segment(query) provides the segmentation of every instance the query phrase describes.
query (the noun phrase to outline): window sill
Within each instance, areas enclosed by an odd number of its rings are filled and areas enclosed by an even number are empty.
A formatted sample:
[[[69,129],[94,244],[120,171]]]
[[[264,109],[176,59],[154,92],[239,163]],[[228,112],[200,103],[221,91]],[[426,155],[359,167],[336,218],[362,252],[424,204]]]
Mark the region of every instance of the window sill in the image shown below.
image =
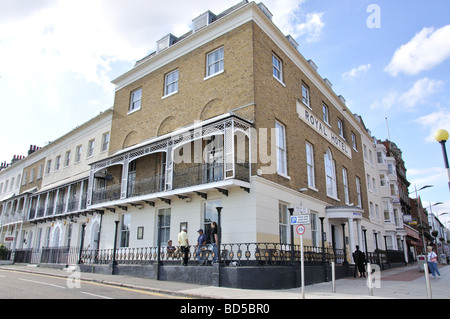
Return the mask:
[[[222,70],[218,72],[211,75],[207,76],[203,79],[205,81],[216,76],[224,73],[224,70]]]
[[[274,75],[273,74],[273,78],[277,80],[277,82],[279,82],[282,86],[286,87],[286,85],[278,78]]]
[[[136,112],[140,110],[142,108],[136,108],[138,109],[131,110],[127,112],[127,115],[129,115]]]
[[[178,90],[171,93],[167,94],[163,96],[162,96],[161,100],[163,100],[172,96],[178,93],[178,91]]]
[[[278,175],[289,180],[291,179],[291,177],[283,173],[277,172],[277,176]]]
[[[327,198],[328,197],[339,202],[340,202],[340,199],[338,198],[327,194]]]

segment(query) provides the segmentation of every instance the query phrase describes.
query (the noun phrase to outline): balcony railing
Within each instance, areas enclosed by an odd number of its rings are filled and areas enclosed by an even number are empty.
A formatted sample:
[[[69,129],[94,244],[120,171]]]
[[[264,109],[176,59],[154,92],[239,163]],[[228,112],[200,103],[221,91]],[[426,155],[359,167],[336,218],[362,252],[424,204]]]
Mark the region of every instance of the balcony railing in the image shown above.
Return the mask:
[[[184,169],[175,170],[173,174],[173,180],[172,189],[178,189],[217,182],[224,180],[224,163],[204,164],[196,164]],[[127,198],[163,192],[165,189],[165,174],[159,174],[157,175],[132,181],[128,181],[127,194]],[[107,187],[98,189],[93,191],[92,204],[98,204],[120,199],[121,187],[120,183]],[[249,163],[236,163],[235,178],[249,183]]]
[[[111,201],[115,200],[120,199],[121,185],[119,184],[115,184],[117,185],[114,185],[99,189],[93,192],[93,197],[92,201],[97,204],[100,203]]]

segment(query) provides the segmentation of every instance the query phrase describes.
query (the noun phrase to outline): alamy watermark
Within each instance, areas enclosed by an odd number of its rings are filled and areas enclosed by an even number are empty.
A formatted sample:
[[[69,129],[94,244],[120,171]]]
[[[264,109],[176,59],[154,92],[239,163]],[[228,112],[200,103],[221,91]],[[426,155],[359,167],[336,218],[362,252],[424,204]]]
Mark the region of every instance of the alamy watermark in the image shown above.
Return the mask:
[[[377,29],[381,28],[381,8],[379,5],[375,4],[370,4],[367,8],[367,13],[370,13],[369,17],[367,18],[366,23],[367,27],[371,29],[375,28]]]
[[[72,289],[80,289],[81,287],[81,274],[80,267],[78,266],[73,266],[65,268],[66,272],[69,272],[69,275],[66,281],[66,284],[67,288]]]
[[[370,264],[370,267],[368,267],[368,275],[366,280],[366,284],[369,289],[371,290],[374,288],[381,288],[381,270],[379,265],[375,264]]]

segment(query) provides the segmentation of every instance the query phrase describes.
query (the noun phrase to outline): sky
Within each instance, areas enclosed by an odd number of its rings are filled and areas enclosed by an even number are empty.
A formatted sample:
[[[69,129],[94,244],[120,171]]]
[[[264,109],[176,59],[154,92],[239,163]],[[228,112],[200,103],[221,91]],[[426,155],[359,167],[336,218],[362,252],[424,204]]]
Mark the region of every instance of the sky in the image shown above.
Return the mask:
[[[450,1],[446,0],[266,0],[262,1],[273,14],[273,21],[284,34],[293,36],[299,44],[299,51],[307,60],[312,59],[318,67],[319,75],[330,80],[336,94],[344,97],[351,112],[359,114],[370,131],[379,140],[391,139],[401,149],[407,170],[407,179],[411,182],[410,193],[426,185],[434,185],[418,192],[425,207],[444,202],[431,208],[434,214],[449,213],[439,217],[443,223],[450,221],[450,194],[441,147],[432,136],[437,129],[445,129],[450,132],[450,14]],[[114,105],[114,89],[111,81],[132,68],[135,62],[156,49],[156,42],[170,32],[179,37],[191,29],[192,19],[209,10],[217,14],[236,4],[240,0],[172,0],[169,7],[165,2],[152,0],[0,0],[0,162],[10,162],[14,155],[26,155],[30,145],[44,146]]]

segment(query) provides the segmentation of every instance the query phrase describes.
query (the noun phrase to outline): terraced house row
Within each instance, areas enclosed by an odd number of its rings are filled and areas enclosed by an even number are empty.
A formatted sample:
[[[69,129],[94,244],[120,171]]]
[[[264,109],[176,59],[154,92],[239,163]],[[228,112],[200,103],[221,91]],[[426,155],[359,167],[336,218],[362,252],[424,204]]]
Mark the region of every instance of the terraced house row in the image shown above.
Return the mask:
[[[407,261],[415,251],[413,243],[418,237],[417,231],[403,224],[403,214],[411,215],[403,161],[390,155],[395,143],[377,141],[365,126],[361,116],[351,113],[343,97],[335,93],[329,80],[321,77],[315,64],[302,56],[294,39],[282,33],[272,21],[272,14],[264,4],[244,1],[218,15],[208,11],[193,20],[192,31],[178,37],[170,34],[157,41],[157,50],[136,63],[135,67],[112,82],[116,85],[114,106],[39,150],[31,146],[30,154],[0,171],[1,240],[29,262],[43,262],[42,258],[62,247],[67,250],[83,248],[83,262],[103,260],[109,263],[113,246],[120,252],[113,259],[133,261],[154,259],[157,245],[166,246],[169,239],[176,243],[181,227],[187,227],[190,243],[197,243],[197,229],[203,228],[209,239],[212,221],[219,222],[222,258],[231,261],[265,257],[264,262],[294,258],[299,239],[289,222],[291,211],[309,214],[311,222],[306,228],[304,240],[308,250],[334,256],[339,263],[352,262],[351,253],[358,244],[364,252],[373,252],[377,249],[396,251]],[[191,260],[196,261],[193,248]]]

